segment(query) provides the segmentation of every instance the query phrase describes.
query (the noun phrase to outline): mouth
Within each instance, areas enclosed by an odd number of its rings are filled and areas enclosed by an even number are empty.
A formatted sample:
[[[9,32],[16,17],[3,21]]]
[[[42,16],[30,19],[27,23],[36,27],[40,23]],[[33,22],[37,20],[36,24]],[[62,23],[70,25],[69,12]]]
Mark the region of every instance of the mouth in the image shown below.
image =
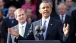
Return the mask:
[[[49,14],[49,12],[44,12],[44,14]]]

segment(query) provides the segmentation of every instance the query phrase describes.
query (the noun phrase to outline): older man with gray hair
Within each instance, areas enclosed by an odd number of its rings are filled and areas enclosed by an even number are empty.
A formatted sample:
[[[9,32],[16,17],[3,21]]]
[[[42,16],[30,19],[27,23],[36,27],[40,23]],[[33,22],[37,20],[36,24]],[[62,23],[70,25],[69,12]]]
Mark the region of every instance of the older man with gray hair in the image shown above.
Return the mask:
[[[64,3],[60,3],[58,6],[58,15],[53,18],[60,20],[62,23],[62,24],[66,23],[64,24],[69,24],[70,26],[68,32],[66,39],[67,37],[67,39],[65,43],[73,43],[74,41],[73,37],[74,35],[74,22],[71,16],[67,15],[66,11],[67,9],[66,5]]]

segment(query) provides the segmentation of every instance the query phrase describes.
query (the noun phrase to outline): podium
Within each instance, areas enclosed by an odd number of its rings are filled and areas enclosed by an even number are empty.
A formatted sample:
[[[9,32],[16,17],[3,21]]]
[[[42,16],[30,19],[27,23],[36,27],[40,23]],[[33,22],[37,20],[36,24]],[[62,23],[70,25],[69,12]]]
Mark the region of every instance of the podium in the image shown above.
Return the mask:
[[[18,43],[62,43],[58,40],[45,40],[47,41],[39,40],[40,41],[32,40],[19,40]]]

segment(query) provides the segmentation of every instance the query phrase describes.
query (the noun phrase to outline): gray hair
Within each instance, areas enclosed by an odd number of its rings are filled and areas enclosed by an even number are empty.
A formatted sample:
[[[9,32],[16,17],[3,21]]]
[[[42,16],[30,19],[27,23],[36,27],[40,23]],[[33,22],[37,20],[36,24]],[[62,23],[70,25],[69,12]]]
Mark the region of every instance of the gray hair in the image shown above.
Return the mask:
[[[67,7],[64,3],[60,3],[58,6],[59,9],[60,6],[64,6],[65,9],[67,9]]]

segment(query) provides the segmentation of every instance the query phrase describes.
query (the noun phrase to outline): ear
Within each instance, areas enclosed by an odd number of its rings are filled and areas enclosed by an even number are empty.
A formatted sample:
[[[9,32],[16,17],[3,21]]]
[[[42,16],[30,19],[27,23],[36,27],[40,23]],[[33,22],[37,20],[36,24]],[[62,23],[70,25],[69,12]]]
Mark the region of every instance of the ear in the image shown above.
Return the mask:
[[[17,15],[15,15],[15,19],[17,20]]]
[[[41,15],[41,10],[39,8],[39,12]]]

